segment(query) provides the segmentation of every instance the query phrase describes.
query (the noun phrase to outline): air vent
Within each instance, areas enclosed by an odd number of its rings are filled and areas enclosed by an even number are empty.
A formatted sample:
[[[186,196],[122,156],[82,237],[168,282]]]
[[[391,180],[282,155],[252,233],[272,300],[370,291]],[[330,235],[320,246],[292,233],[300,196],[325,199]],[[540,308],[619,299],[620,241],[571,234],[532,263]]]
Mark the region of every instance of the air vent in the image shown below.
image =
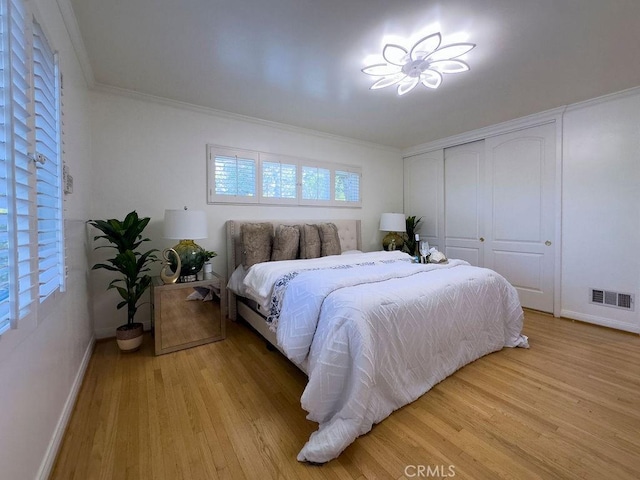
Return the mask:
[[[634,311],[634,296],[631,294],[608,291],[600,289],[590,289],[590,303],[624,309]]]

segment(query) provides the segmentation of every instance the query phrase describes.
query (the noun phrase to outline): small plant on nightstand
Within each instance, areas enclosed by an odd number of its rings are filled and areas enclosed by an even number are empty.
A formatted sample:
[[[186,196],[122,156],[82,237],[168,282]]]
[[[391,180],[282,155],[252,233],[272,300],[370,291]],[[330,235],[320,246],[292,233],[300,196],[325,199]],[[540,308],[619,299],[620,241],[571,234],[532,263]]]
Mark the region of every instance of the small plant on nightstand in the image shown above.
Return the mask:
[[[138,307],[138,302],[151,283],[151,278],[147,273],[151,264],[157,260],[155,253],[158,249],[152,249],[142,253],[136,250],[141,244],[150,240],[142,237],[142,232],[150,221],[149,217],[139,218],[136,211],[131,211],[122,222],[116,219],[100,220],[90,220],[88,223],[103,233],[94,237],[94,241],[100,239],[108,240],[109,245],[99,245],[94,249],[105,248],[115,249],[115,256],[106,260],[107,263],[97,263],[91,269],[103,269],[120,273],[120,278],[113,279],[106,289],[116,289],[123,300],[117,304],[117,310],[127,306],[127,324],[117,327],[116,336],[119,346],[122,351],[128,352],[137,350],[142,343],[143,324],[135,321],[135,317]]]
[[[211,251],[205,250],[204,253],[204,273],[208,273],[208,274],[212,273],[212,266],[210,262],[209,261],[213,258],[217,256],[217,254],[215,251]]]

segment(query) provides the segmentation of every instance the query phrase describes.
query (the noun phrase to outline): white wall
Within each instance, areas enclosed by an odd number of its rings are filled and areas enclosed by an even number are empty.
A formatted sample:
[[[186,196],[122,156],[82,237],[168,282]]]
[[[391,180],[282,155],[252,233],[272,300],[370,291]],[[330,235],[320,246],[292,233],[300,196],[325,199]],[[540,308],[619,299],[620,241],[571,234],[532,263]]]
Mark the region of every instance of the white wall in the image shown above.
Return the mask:
[[[637,304],[640,299],[640,88],[617,95],[569,107],[564,115],[563,130],[562,281],[562,315],[569,317],[633,331],[640,332],[640,309]],[[637,298],[634,312],[589,303],[589,288],[596,288],[633,294]]]
[[[91,94],[94,169],[92,191],[94,201],[91,212],[92,218],[121,218],[134,208],[140,215],[152,218],[146,233],[152,240],[147,246],[163,249],[176,242],[162,238],[162,222],[165,209],[186,206],[207,211],[210,238],[197,242],[204,248],[217,251],[219,255],[214,261],[214,269],[226,275],[224,222],[229,219],[268,219],[281,218],[304,219],[353,218],[362,219],[364,250],[379,249],[382,236],[378,230],[379,214],[385,211],[402,211],[402,161],[400,151],[282,126],[238,118],[131,94],[124,95],[105,89]],[[362,209],[342,208],[212,205],[206,203],[206,144],[214,144],[360,166],[363,170],[363,205]],[[93,302],[96,333],[98,337],[113,336],[116,327],[126,322],[125,310],[115,310],[117,299],[113,291],[105,292],[110,272],[94,271],[92,277]],[[149,306],[142,306],[138,313],[138,321],[149,321]]]
[[[87,270],[84,221],[89,214],[90,144],[88,90],[55,0],[36,0],[36,4],[40,15],[39,19],[55,49],[59,50],[61,70],[64,76],[64,111],[65,149],[64,158],[75,180],[74,193],[66,197],[65,206],[68,264],[68,290],[57,298],[52,306],[40,315],[40,320],[20,324],[18,329],[7,332],[0,337],[0,448],[0,478],[18,480],[46,477],[53,461],[66,419],[72,409],[74,396],[93,346],[93,331],[88,307]]]

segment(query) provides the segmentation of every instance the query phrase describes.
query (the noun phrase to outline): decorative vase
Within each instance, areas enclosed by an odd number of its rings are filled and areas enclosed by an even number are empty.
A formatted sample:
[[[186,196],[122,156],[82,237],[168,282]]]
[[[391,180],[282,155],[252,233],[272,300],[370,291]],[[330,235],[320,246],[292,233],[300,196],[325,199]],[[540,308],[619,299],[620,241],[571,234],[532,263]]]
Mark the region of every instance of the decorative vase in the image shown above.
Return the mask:
[[[193,277],[194,281],[196,275],[203,267],[205,260],[204,250],[192,240],[182,240],[173,248],[177,253],[181,261],[180,277],[189,278]],[[177,262],[171,260],[171,265],[173,272],[177,267]]]
[[[382,245],[384,250],[401,250],[404,244],[404,240],[402,236],[396,232],[389,232],[383,239]]]
[[[143,340],[143,323],[134,322],[136,323],[122,325],[116,329],[116,337],[118,346],[122,352],[127,353],[134,352],[138,350],[142,344]]]

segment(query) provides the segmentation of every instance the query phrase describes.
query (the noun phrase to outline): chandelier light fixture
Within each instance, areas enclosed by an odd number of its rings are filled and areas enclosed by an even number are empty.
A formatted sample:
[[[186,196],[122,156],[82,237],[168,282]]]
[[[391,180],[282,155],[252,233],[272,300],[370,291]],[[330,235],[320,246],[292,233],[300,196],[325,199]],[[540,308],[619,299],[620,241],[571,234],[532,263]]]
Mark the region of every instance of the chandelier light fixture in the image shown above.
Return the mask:
[[[443,80],[443,74],[460,73],[470,70],[469,64],[457,59],[471,50],[477,45],[470,43],[454,43],[441,46],[441,33],[434,33],[419,40],[409,51],[400,45],[388,44],[383,47],[382,55],[386,63],[379,63],[363,68],[361,72],[374,77],[382,77],[369,88],[373,90],[396,85],[398,95],[403,95],[414,89],[420,83],[426,87],[436,90]]]

